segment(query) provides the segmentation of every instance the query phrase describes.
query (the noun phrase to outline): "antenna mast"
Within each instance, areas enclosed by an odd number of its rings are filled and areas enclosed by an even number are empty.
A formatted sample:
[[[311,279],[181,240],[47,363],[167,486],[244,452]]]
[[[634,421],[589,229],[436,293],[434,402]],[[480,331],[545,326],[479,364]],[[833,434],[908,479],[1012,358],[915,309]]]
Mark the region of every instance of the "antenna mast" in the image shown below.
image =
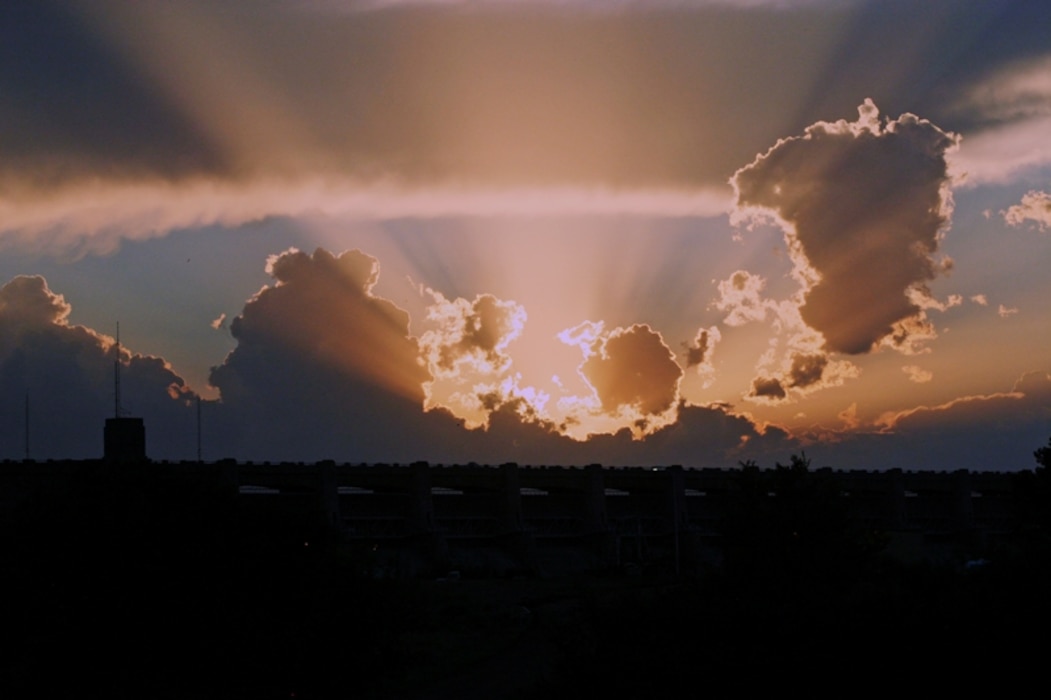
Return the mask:
[[[120,349],[119,322],[117,322],[116,331],[116,355],[114,363],[115,395],[115,418],[120,418],[121,412],[120,364]]]
[[[29,394],[27,390],[25,397],[25,440],[24,444],[25,450],[25,460],[30,460],[30,407]]]
[[[201,420],[201,398],[198,394],[196,401],[197,443],[197,462],[202,462]]]

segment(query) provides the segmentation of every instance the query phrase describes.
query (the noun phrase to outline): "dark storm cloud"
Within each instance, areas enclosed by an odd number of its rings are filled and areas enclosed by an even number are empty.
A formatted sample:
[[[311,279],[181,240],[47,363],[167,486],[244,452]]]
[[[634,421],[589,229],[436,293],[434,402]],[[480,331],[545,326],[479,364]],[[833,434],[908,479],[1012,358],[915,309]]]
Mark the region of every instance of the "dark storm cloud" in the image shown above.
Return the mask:
[[[733,179],[739,208],[771,211],[785,223],[790,250],[794,250],[797,273],[807,286],[800,312],[803,322],[824,335],[826,350],[851,354],[865,353],[893,334],[909,336],[911,325],[923,318],[922,302],[930,298],[926,285],[944,269],[934,256],[951,211],[946,153],[955,148],[959,138],[910,113],[893,120],[881,119],[874,104],[866,99],[855,122],[819,122],[807,128],[803,136],[781,139],[774,147],[737,172]]]
[[[51,291],[43,277],[18,276],[0,288],[0,417],[0,458],[24,457],[26,398],[30,409],[30,455],[35,458],[96,458],[102,456],[102,431],[105,419],[116,412],[114,364],[118,354],[113,339],[67,322],[71,307],[62,296]],[[143,418],[147,429],[147,453],[154,456],[192,458],[194,448],[194,423],[189,405],[194,397],[183,381],[162,358],[139,355],[121,348],[121,406],[128,414]]]

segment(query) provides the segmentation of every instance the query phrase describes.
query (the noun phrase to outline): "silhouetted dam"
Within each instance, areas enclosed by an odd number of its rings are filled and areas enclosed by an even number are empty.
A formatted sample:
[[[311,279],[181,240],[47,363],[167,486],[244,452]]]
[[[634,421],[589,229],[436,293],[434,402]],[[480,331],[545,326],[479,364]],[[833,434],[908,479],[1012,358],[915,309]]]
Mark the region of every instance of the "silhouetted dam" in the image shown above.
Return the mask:
[[[778,470],[653,468],[606,468],[596,465],[581,468],[502,466],[358,465],[323,463],[238,463],[228,460],[214,463],[143,463],[119,467],[125,470],[143,470],[155,479],[211,481],[235,495],[241,507],[305,514],[349,540],[368,543],[390,575],[405,575],[440,567],[486,570],[495,573],[511,570],[560,570],[662,562],[667,566],[719,565],[728,518],[741,508],[745,492],[762,507],[793,496],[779,491]],[[1032,473],[969,472],[839,471],[818,468],[805,475],[832,487],[831,498],[853,527],[887,536],[894,553],[904,557],[935,558],[959,555],[1017,535],[1025,525],[1020,509],[1023,477]],[[5,462],[0,468],[1,506],[10,506],[33,491],[35,484],[60,482],[92,462]]]

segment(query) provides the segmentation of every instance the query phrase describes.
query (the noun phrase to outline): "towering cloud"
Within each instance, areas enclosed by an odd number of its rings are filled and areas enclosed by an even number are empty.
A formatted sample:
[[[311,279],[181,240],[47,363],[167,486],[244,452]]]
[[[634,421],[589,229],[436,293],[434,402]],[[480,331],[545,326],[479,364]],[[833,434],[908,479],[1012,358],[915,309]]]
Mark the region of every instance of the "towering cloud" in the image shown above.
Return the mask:
[[[368,385],[379,386],[412,400],[422,401],[422,383],[431,377],[418,360],[419,351],[416,341],[408,336],[409,315],[388,300],[373,296],[372,289],[379,277],[379,261],[356,250],[334,255],[320,248],[311,255],[293,249],[271,258],[266,269],[277,283],[258,292],[231,323],[231,331],[239,345],[213,373],[212,382],[219,388],[232,389],[231,378],[243,371],[266,369],[277,374],[281,365],[270,365],[277,357],[268,353],[294,354],[299,362],[311,362],[330,367]]]
[[[268,272],[276,281],[253,296],[229,326],[238,344],[221,365],[212,370],[211,382],[222,394],[224,427],[233,434],[222,439],[241,454],[262,458],[288,458],[296,454],[323,455],[358,448],[358,453],[377,457],[404,440],[400,416],[421,414],[424,397],[422,385],[432,377],[420,361],[417,341],[408,334],[409,315],[389,301],[371,294],[380,272],[377,260],[356,250],[334,255],[320,248],[312,255],[292,249],[269,259]]]
[[[861,104],[857,121],[819,122],[807,128],[803,135],[784,139],[736,173],[731,181],[737,194],[737,217],[772,216],[782,224],[805,295],[800,311],[803,322],[823,335],[825,350],[850,354],[866,353],[882,342],[904,346],[915,330],[924,330],[922,300],[930,296],[926,284],[937,276],[944,265],[934,257],[951,212],[950,179],[945,155],[956,147],[960,138],[908,113],[894,120],[882,119],[871,99]]]
[[[121,362],[121,406],[129,413],[143,418],[147,428],[147,454],[186,458],[194,456],[194,426],[189,404],[194,395],[164,359],[135,354],[122,347],[118,350],[114,339],[68,322],[71,307],[62,296],[51,291],[42,276],[18,276],[0,288],[0,416],[0,443],[5,458],[25,456],[27,431],[30,456],[37,458],[81,458],[102,456],[102,425],[115,411],[114,362]],[[25,423],[27,400],[29,425]]]

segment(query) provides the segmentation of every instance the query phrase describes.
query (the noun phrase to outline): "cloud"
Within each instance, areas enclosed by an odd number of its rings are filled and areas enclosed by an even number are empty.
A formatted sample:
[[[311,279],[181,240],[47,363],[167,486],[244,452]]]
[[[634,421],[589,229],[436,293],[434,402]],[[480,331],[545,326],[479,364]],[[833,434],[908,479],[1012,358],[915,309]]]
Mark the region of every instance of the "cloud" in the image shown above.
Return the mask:
[[[723,322],[730,326],[740,326],[749,322],[765,320],[769,312],[776,310],[776,302],[764,299],[762,293],[766,285],[766,280],[762,277],[744,270],[737,270],[728,278],[717,283],[719,296],[712,306],[721,311],[728,312]]]
[[[902,367],[902,371],[908,376],[909,380],[915,383],[925,383],[930,382],[933,378],[933,373],[916,365],[906,365]]]
[[[628,425],[633,435],[640,437],[674,420],[674,409],[679,400],[679,383],[684,373],[660,334],[644,323],[606,331],[602,322],[584,322],[557,335],[563,343],[579,348],[584,357],[577,371],[594,395],[561,397],[557,405],[566,416],[565,429],[582,438],[589,434],[614,432]]]
[[[857,377],[860,373],[860,369],[846,360],[834,360],[827,353],[819,352],[794,351],[789,354],[778,370],[755,378],[747,398],[769,403],[778,402],[790,398],[790,391],[800,397],[825,388],[842,385],[846,380]]]
[[[472,302],[461,298],[450,301],[438,292],[429,290],[435,303],[428,308],[428,320],[438,324],[438,329],[427,331],[420,339],[420,345],[432,374],[436,376],[449,376],[459,373],[458,365],[469,364],[472,370],[486,374],[497,374],[507,370],[512,360],[506,353],[508,345],[520,335],[527,319],[525,308],[512,301],[502,301],[490,294],[480,294]]]
[[[314,0],[304,4],[306,8],[315,11],[340,12],[371,12],[395,8],[434,7],[456,7],[475,10],[521,8],[552,8],[563,11],[574,12],[581,11],[607,13],[635,9],[646,11],[665,9],[680,11],[693,9],[716,8],[752,9],[766,7],[781,9],[804,8],[822,4],[833,5],[842,0]]]
[[[252,297],[230,325],[231,333],[239,344],[212,373],[211,383],[224,391],[225,399],[239,374],[264,370],[280,372],[280,364],[272,364],[280,357],[327,366],[359,382],[388,390],[422,405],[424,382],[430,380],[430,373],[420,364],[418,342],[408,334],[409,314],[387,300],[373,295],[372,290],[379,277],[379,262],[356,249],[337,256],[319,248],[312,255],[293,249],[269,258],[266,271],[276,280]]]
[[[189,405],[195,395],[163,359],[130,352],[124,347],[118,348],[113,338],[67,322],[72,308],[62,295],[52,292],[42,276],[19,276],[0,287],[0,416],[0,441],[6,458],[24,457],[25,428],[24,417],[27,397],[30,405],[30,453],[35,459],[102,457],[102,431],[105,419],[115,414],[115,361],[121,364],[121,408],[129,414],[143,418],[147,431],[147,454],[191,458],[194,447],[194,427]]]
[[[520,306],[483,293],[472,300],[450,300],[432,291],[432,333],[417,341],[409,335],[409,319],[388,301],[373,295],[379,272],[378,261],[356,250],[336,255],[318,249],[312,256],[293,250],[272,257],[267,268],[276,281],[251,297],[230,326],[238,346],[211,375],[222,396],[213,413],[214,449],[245,459],[355,459],[363,461],[406,461],[559,464],[714,464],[738,454],[756,455],[794,443],[782,430],[760,426],[726,406],[694,407],[683,404],[677,391],[683,372],[660,334],[645,324],[607,330],[602,323],[583,323],[562,333],[560,339],[582,351],[579,372],[594,394],[546,411],[544,398],[531,387],[521,385],[506,352],[526,317]],[[453,403],[446,395],[424,407],[424,386],[438,374],[454,369],[469,373],[479,364],[490,368],[489,380],[467,385],[459,407],[473,400],[485,420],[477,430],[444,407]],[[381,349],[411,381],[412,391],[404,391],[378,373],[370,347]]]
[[[241,459],[302,461],[326,458],[363,462],[495,463],[726,466],[747,458],[773,463],[802,445],[780,426],[762,424],[724,404],[688,405],[675,394],[682,373],[658,333],[644,325],[606,331],[601,324],[583,324],[568,335],[584,353],[580,369],[595,389],[597,411],[617,411],[620,428],[597,432],[586,440],[571,439],[528,398],[506,390],[487,398],[488,428],[468,431],[461,420],[439,407],[424,411],[422,385],[429,375],[408,332],[408,318],[389,302],[373,294],[380,270],[377,261],[355,250],[343,254],[286,252],[272,257],[268,267],[275,281],[250,298],[230,329],[239,344],[212,376],[222,395],[220,402],[204,402],[205,458],[231,456]],[[100,455],[102,419],[112,414],[114,339],[68,322],[71,306],[39,277],[19,277],[0,288],[0,399],[4,416],[22,417],[27,392],[31,401],[34,457],[76,458]],[[1035,372],[1024,375],[1009,392],[959,398],[943,404],[884,414],[876,424],[879,434],[859,432],[856,407],[839,416],[848,424],[835,441],[806,444],[816,459],[844,467],[929,466],[953,463],[972,468],[1023,468],[1031,466],[1031,449],[1044,443],[1051,410],[1051,374]],[[153,457],[191,458],[194,448],[194,395],[162,358],[141,356],[121,348],[123,390],[128,411],[146,418],[148,451]],[[418,384],[411,397],[373,371],[371,352],[358,348],[345,358],[348,344],[383,347]],[[805,353],[794,360],[775,384],[794,382],[804,390],[826,380],[833,363]],[[6,457],[21,457],[24,424],[5,418],[0,425]],[[460,319],[475,316],[473,301]],[[631,413],[636,423],[622,422]]]
[[[320,248],[311,255],[294,249],[270,257],[266,269],[275,281],[251,297],[229,326],[237,345],[220,365],[212,369],[209,382],[221,392],[221,405],[215,419],[224,434],[217,440],[235,456],[259,459],[317,459],[338,454],[357,454],[369,459],[421,458],[407,434],[422,435],[443,421],[439,416],[423,422],[424,386],[432,377],[421,359],[418,343],[409,333],[409,315],[393,303],[372,293],[380,274],[379,261],[355,249],[335,255]]]
[[[1031,424],[1044,425],[1051,416],[1051,374],[1043,371],[1033,371],[1025,374],[1017,380],[1010,391],[960,397],[934,406],[921,406],[905,410],[885,413],[874,422],[885,432],[909,432],[916,433],[934,431],[958,432],[984,425],[983,430],[1004,429],[1013,424]]]
[[[1037,226],[1039,230],[1044,231],[1051,227],[1051,193],[1032,190],[1023,195],[1021,202],[1008,208],[1003,214],[1005,221],[1012,226],[1021,226],[1027,221],[1031,222]]]
[[[643,415],[658,415],[670,409],[678,398],[678,384],[683,374],[672,353],[659,334],[644,324],[623,329],[619,328],[595,340],[589,349],[589,355],[579,370],[595,390],[602,406],[606,411],[614,413],[624,408],[633,408]]]
[[[914,330],[928,331],[918,299],[930,297],[927,284],[945,268],[934,257],[952,210],[946,155],[956,148],[959,138],[914,115],[904,114],[895,120],[882,119],[872,101],[867,99],[860,107],[857,121],[819,122],[808,127],[802,136],[785,138],[734,175],[731,181],[737,196],[734,220],[738,223],[757,217],[771,217],[782,225],[804,295],[799,312],[806,325],[822,334],[827,351],[854,354],[867,353],[886,339],[896,338],[893,345],[903,347]]]
[[[533,217],[587,215],[601,216],[634,215],[654,217],[717,216],[727,210],[728,195],[713,188],[615,189],[604,187],[505,187],[438,185],[428,187],[333,176],[311,176],[292,179],[267,177],[238,180],[198,177],[175,181],[143,179],[134,183],[98,179],[46,189],[10,187],[0,194],[0,247],[71,257],[114,252],[122,241],[161,237],[174,230],[212,225],[235,226],[273,216],[297,217],[321,214],[353,220],[384,220],[402,218],[513,216]]]
[[[461,298],[449,300],[435,290],[425,289],[434,302],[426,310],[426,323],[430,328],[422,334],[419,341],[421,356],[434,379],[424,384],[428,407],[444,406],[466,420],[470,427],[485,426],[492,410],[508,401],[517,401],[520,407],[528,405],[533,412],[542,410],[548,397],[530,388],[519,388],[517,378],[507,374],[512,368],[512,359],[507,349],[521,334],[527,319],[525,308],[513,301],[503,301],[490,294],[480,294],[472,301]]]
[[[749,396],[756,398],[763,398],[775,400],[782,400],[787,397],[787,393],[780,379],[768,377],[758,377],[753,380],[751,391]]]
[[[791,366],[788,374],[789,380],[789,386],[794,387],[807,388],[819,383],[822,379],[824,373],[829,364],[828,356],[820,354],[798,354],[793,357]]]
[[[1019,313],[1019,309],[1015,307],[1008,307],[1002,304],[998,305],[998,315],[1002,318],[1007,318],[1014,315]]]
[[[972,302],[981,306],[988,306],[988,301],[986,294],[976,294],[970,298]]]
[[[226,327],[226,313],[220,313],[220,315],[212,321],[210,323],[210,327],[216,330],[220,330]]]
[[[964,140],[958,153],[952,157],[953,170],[959,173],[966,185],[1007,182],[1024,173],[1051,164],[1051,55],[1027,58],[1010,63],[985,76],[963,94],[952,110],[978,122],[975,131]]]
[[[695,369],[697,374],[708,377],[714,376],[715,368],[713,362],[715,348],[721,339],[721,333],[717,326],[712,326],[707,328],[700,328],[691,343],[684,343],[687,369]]]
[[[0,318],[4,319],[5,325],[12,330],[11,336],[6,334],[2,337],[9,342],[21,332],[31,329],[40,329],[52,326],[66,326],[71,307],[61,294],[54,294],[48,287],[45,279],[40,276],[18,276],[4,285],[0,292]]]

